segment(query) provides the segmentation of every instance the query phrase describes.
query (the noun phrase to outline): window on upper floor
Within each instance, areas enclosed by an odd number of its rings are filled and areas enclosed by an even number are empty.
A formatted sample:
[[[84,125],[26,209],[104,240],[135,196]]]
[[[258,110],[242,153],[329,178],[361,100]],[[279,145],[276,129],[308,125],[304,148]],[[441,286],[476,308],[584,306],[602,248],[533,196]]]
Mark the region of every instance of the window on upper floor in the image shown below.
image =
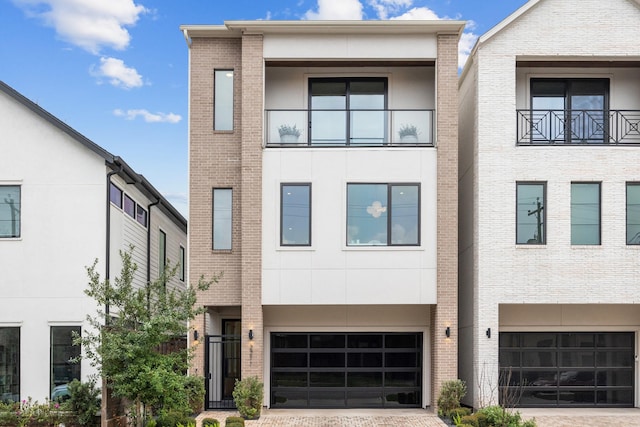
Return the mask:
[[[608,123],[609,79],[589,78],[566,79],[552,78],[548,79],[536,78],[531,80],[531,131],[530,136],[531,142],[540,143],[607,143],[609,136]]]
[[[137,204],[136,209],[136,221],[142,225],[142,226],[147,227],[148,215],[147,210],[142,207],[141,205]]]
[[[128,195],[124,193],[123,204],[123,208],[124,212],[128,214],[131,218],[135,218],[136,216],[136,204],[134,200]]]
[[[234,71],[228,69],[224,70],[214,70],[214,130],[223,131],[229,131],[233,130],[233,123],[234,113],[233,115],[234,103],[233,89],[234,83]]]
[[[387,138],[387,78],[310,78],[309,83],[309,95],[311,128],[310,132],[312,145],[383,145]]]
[[[626,243],[629,245],[640,245],[640,182],[628,182],[626,185]]]
[[[122,190],[112,183],[110,183],[110,201],[115,205],[120,208],[122,208],[123,204],[122,198],[123,194]]]
[[[212,217],[213,227],[212,246],[213,250],[232,250],[232,189],[226,188],[214,188],[212,200]]]
[[[546,244],[545,212],[546,206],[546,183],[542,182],[518,182],[516,185],[516,244]]]
[[[347,187],[347,246],[414,246],[420,244],[420,185],[415,183],[379,184],[349,183]]]
[[[179,265],[179,280],[183,282],[185,281],[186,262],[185,249],[182,245],[179,248],[180,267]]]
[[[3,401],[7,401],[20,402],[20,362],[21,358],[20,349],[20,327],[0,327],[0,377],[3,381],[0,381],[0,396]]]
[[[18,238],[21,234],[21,187],[18,185],[0,185],[0,238]]]
[[[600,245],[601,241],[601,198],[600,183],[582,182],[573,182],[571,185],[571,245]]]
[[[311,246],[311,184],[307,183],[297,183],[293,184],[281,184],[281,211],[280,226],[281,230],[280,243],[283,246]]]
[[[52,399],[55,392],[55,387],[65,385],[75,379],[80,380],[81,374],[81,365],[75,361],[80,355],[81,350],[80,346],[73,345],[73,333],[80,335],[81,331],[81,326],[51,326],[50,331],[50,390],[52,390]]]
[[[166,234],[163,230],[159,230],[158,243],[158,272],[160,277],[165,274],[166,267],[167,263],[167,247]]]

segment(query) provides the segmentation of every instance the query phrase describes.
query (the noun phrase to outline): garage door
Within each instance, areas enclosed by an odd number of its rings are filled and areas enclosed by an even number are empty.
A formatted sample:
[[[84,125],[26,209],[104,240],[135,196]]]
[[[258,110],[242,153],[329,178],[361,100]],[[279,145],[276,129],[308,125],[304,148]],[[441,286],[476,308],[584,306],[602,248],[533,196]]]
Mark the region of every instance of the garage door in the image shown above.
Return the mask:
[[[624,332],[602,333],[519,333],[505,332],[500,334],[500,398],[503,403],[508,400],[520,407],[632,407],[634,400],[634,333]]]
[[[422,333],[271,333],[271,380],[270,403],[273,408],[304,408],[420,407],[422,398]]]

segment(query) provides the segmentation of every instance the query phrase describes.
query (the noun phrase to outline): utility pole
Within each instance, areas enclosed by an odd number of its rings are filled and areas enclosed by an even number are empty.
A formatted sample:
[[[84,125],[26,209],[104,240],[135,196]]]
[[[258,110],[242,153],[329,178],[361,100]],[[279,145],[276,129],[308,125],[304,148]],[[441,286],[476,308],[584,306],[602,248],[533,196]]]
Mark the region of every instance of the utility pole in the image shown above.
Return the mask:
[[[544,208],[541,203],[539,197],[536,197],[536,203],[537,209],[533,210],[528,210],[528,216],[535,215],[536,215],[537,225],[537,243],[542,243],[542,220],[541,215]]]

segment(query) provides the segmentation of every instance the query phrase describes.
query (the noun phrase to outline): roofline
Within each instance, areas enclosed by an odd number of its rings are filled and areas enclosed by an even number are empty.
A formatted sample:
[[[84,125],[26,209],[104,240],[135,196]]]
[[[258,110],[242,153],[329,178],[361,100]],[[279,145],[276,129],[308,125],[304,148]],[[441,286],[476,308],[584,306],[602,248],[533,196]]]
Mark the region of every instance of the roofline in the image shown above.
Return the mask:
[[[127,183],[135,185],[146,196],[154,200],[158,200],[163,212],[171,218],[174,223],[184,231],[187,232],[187,221],[175,208],[144,176],[137,173],[121,158],[112,154],[89,139],[17,91],[0,79],[0,90],[72,138],[103,158],[106,166],[115,171],[119,171],[122,166],[122,172],[118,173]]]
[[[366,21],[356,20],[305,20],[271,21],[263,20],[261,21],[225,21],[223,25],[181,25],[180,29],[183,33],[188,44],[191,38],[197,37],[220,38],[240,38],[244,33],[255,34],[312,34],[323,33],[329,30],[343,34],[453,34],[460,37],[467,21],[453,20],[373,20]]]

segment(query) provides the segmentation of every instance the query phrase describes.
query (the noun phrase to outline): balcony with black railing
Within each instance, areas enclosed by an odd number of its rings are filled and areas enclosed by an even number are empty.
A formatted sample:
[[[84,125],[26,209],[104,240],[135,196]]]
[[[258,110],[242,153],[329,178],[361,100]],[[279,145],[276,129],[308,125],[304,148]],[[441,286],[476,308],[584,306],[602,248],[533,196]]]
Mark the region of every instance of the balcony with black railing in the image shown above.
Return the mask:
[[[551,110],[530,109],[526,110],[517,110],[517,145],[640,145],[640,110]]]
[[[265,111],[265,147],[367,147],[390,146],[400,147],[415,146],[434,146],[434,110],[410,109],[379,110],[375,109],[349,110],[322,109],[304,110],[291,110],[274,109]]]

